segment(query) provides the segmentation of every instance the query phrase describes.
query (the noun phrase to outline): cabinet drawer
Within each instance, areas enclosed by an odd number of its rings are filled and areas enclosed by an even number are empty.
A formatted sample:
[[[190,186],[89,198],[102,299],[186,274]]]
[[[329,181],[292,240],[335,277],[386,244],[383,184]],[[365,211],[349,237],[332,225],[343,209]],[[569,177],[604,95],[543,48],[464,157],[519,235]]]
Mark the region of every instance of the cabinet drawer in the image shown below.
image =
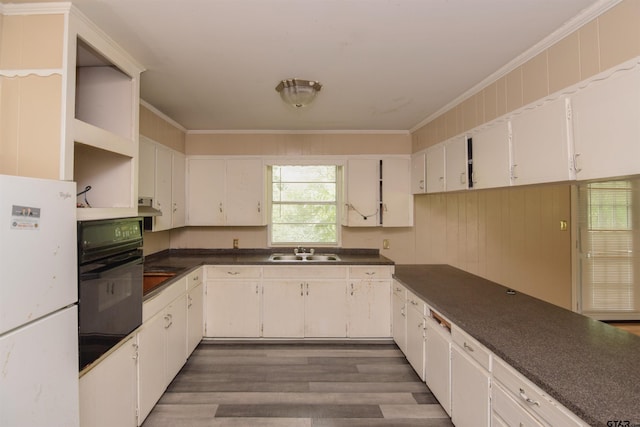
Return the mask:
[[[203,268],[199,268],[187,274],[187,289],[190,290],[194,288],[203,282]]]
[[[406,297],[407,305],[408,307],[412,307],[417,310],[417,311],[423,315],[427,314],[426,313],[426,306],[425,302],[418,297],[412,292],[408,290],[406,292]]]
[[[452,340],[468,355],[482,366],[486,371],[491,371],[491,353],[481,344],[476,340],[453,324],[452,326]]]
[[[185,279],[184,277],[173,283],[151,298],[144,301],[142,309],[142,322],[146,321],[162,310],[170,303],[184,293],[186,289]]]
[[[257,266],[206,266],[206,275],[207,279],[236,279],[257,278],[261,277],[262,268]]]
[[[318,266],[308,265],[306,266],[290,266],[284,267],[280,266],[276,267],[264,267],[263,276],[270,279],[297,279],[301,280],[324,279],[347,279],[347,267],[335,266]]]
[[[373,265],[371,266],[353,266],[349,268],[349,277],[352,279],[379,280],[387,280],[392,277],[393,267],[387,266],[377,266]]]
[[[531,382],[506,363],[498,358],[494,358],[493,369],[493,378],[500,383],[508,394],[525,409],[542,421],[544,425],[555,426],[583,426],[584,424],[573,414]]]
[[[533,416],[511,397],[508,394],[499,384],[494,384],[492,387],[492,407],[493,411],[505,425],[510,426],[535,427],[542,427],[542,424],[536,420]]]

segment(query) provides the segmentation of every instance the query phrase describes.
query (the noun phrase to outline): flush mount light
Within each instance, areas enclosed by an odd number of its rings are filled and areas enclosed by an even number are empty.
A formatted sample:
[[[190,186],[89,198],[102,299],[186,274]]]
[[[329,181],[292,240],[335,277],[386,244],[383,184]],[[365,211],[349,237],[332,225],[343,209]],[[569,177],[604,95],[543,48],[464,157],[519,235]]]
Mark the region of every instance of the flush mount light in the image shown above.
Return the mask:
[[[317,92],[321,90],[322,86],[318,81],[311,81],[294,78],[283,80],[276,86],[275,90],[279,92],[283,101],[298,108],[303,107],[311,103],[316,96]]]

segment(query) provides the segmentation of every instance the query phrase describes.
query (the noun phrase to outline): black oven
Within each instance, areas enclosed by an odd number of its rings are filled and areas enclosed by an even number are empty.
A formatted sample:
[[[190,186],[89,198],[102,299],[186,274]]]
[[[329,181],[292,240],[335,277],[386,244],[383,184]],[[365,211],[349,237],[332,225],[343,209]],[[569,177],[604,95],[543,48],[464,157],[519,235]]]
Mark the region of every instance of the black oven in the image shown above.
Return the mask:
[[[141,324],[142,320],[143,269],[142,234],[142,218],[122,218],[118,219],[78,221],[78,262],[79,298],[78,307],[79,349],[80,369],[96,360]]]

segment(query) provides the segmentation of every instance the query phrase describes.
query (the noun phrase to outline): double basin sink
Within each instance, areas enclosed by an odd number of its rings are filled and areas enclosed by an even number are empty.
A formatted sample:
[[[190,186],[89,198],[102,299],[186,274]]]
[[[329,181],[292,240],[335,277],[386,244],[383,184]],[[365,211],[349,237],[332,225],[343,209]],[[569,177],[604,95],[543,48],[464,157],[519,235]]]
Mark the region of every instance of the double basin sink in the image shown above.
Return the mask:
[[[292,254],[274,253],[269,257],[269,261],[275,261],[298,262],[315,261],[332,262],[340,261],[340,257],[335,254],[322,254],[302,253]]]

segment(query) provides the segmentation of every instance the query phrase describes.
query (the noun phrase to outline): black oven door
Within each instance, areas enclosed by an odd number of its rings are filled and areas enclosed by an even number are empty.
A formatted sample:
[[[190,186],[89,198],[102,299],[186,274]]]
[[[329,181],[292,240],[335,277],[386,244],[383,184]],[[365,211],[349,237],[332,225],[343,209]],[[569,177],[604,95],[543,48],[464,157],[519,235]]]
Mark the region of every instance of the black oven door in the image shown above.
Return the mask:
[[[135,250],[127,253],[92,262],[80,267],[79,276],[79,328],[80,368],[94,361],[140,325],[142,320],[142,310],[143,258],[141,250]]]

